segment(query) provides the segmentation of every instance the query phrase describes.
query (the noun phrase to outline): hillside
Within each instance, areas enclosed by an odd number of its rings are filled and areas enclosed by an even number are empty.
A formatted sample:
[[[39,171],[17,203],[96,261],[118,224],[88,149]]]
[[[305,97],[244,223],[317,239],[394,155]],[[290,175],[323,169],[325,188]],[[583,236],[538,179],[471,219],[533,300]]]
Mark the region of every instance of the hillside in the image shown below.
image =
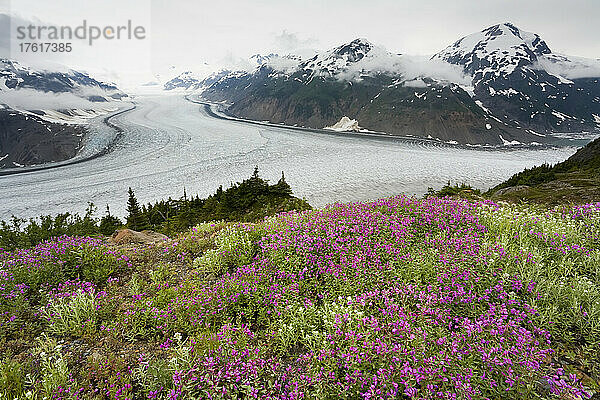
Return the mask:
[[[66,160],[75,156],[81,144],[85,130],[81,126],[73,125],[50,123],[35,115],[28,115],[10,110],[0,109],[0,168],[8,168],[29,165],[41,164],[46,162]]]
[[[236,117],[317,128],[332,126],[344,116],[349,116],[365,129],[403,136],[433,138],[447,142],[453,141],[472,144],[503,144],[505,140],[526,143],[545,140],[530,133],[509,127],[491,118],[487,114],[460,85],[434,78],[406,76],[403,70],[404,61],[402,57],[387,52],[364,39],[358,39],[300,63],[297,68],[279,72],[273,65],[274,61],[263,64],[255,72],[231,74],[206,87],[202,92],[202,96],[211,101],[226,101],[232,104],[226,111]]]
[[[550,135],[557,132],[580,132],[596,130],[600,120],[600,61],[575,57],[554,53],[540,35],[522,30],[509,22],[492,26],[484,30],[462,38],[433,57],[461,67],[472,78],[473,97],[493,113],[494,117],[509,126],[546,135]]]
[[[525,170],[515,175],[505,182],[489,190],[486,194],[495,200],[528,201],[551,204],[578,203],[595,202],[600,201],[600,139],[599,138],[578,150],[575,154],[565,161],[554,166],[544,165]]]
[[[0,253],[0,393],[6,398],[106,399],[289,398],[358,398],[585,399],[598,392],[600,380],[599,337],[600,298],[598,205],[549,209],[513,206],[500,207],[490,202],[430,198],[423,200],[398,197],[365,203],[337,204],[321,210],[282,214],[253,224],[206,222],[175,238],[137,245],[117,245],[104,239],[61,237],[28,249]]]

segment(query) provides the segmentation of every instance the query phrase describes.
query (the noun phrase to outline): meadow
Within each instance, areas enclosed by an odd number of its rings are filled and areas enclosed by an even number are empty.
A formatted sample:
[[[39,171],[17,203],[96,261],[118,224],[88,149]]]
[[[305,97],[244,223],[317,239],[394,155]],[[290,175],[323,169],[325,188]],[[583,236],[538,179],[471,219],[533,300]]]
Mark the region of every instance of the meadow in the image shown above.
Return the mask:
[[[200,224],[170,240],[145,246],[115,246],[100,238],[61,236],[28,248],[0,253],[0,399],[559,399],[597,398],[600,387],[600,203],[549,208],[544,206],[497,204],[491,201],[432,197],[421,199],[400,196],[370,202],[332,205],[323,209],[281,213],[255,223],[209,222]]]

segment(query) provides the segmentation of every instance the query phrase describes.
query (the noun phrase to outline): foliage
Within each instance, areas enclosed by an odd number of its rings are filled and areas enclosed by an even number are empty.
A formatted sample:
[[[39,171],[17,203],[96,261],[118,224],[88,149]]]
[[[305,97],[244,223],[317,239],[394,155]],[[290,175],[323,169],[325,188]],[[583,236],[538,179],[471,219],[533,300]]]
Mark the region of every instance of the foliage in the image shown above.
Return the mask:
[[[140,206],[133,190],[129,187],[127,209],[127,226],[135,231],[150,229],[172,235],[186,231],[201,223],[211,221],[256,221],[281,212],[310,209],[310,205],[305,200],[294,197],[292,191],[283,174],[276,184],[271,185],[260,177],[257,166],[251,177],[233,185],[225,190],[221,187],[212,195],[205,199],[201,199],[197,196],[188,199],[186,192],[180,200],[167,199],[143,206]],[[49,215],[33,218],[28,221],[14,217],[9,221],[0,221],[0,250],[11,250],[30,247],[59,236],[91,236],[110,235],[123,226],[122,221],[111,214],[108,205],[104,216],[99,219],[94,217],[97,208],[90,202],[83,218],[77,214],[65,213],[53,217]]]
[[[196,197],[188,199],[186,195],[177,201],[170,199],[146,205],[142,212],[148,219],[154,230],[161,231],[167,234],[184,231],[200,223],[217,220],[250,222],[257,221],[274,214],[295,210],[301,211],[311,208],[306,201],[293,197],[292,191],[283,174],[276,184],[271,185],[259,176],[258,166],[256,167],[251,177],[235,184],[225,190],[221,187],[212,195],[205,199]]]
[[[599,389],[600,363],[597,350],[600,344],[600,204],[551,208],[516,205],[500,206],[490,201],[432,196],[422,200],[400,196],[366,203],[336,204],[320,210],[284,213],[254,223],[204,222],[171,241],[133,251],[134,261],[125,261],[120,254],[111,255],[122,268],[108,278],[93,281],[82,274],[69,280],[71,247],[85,248],[95,239],[79,239],[62,251],[31,250],[6,253],[0,259],[4,276],[2,304],[25,313],[1,328],[0,350],[15,349],[0,363],[0,383],[22,398],[28,391],[38,398],[211,398],[332,399],[336,398],[551,399],[583,399]],[[53,269],[56,279],[41,285],[34,274],[24,274],[23,264]],[[36,322],[36,330],[21,329],[30,321]]]
[[[555,165],[545,164],[522,171],[514,175],[506,181],[489,190],[486,195],[510,200],[519,199],[524,199],[540,203],[555,203],[560,204],[568,202],[584,203],[592,199],[597,199],[600,188],[600,139],[596,139],[584,147],[579,149],[575,154],[565,161]],[[498,193],[500,190],[514,187],[513,193],[508,194]]]
[[[106,287],[109,276],[119,274],[131,267],[129,258],[107,247],[99,239],[62,236],[52,241],[44,242],[31,249],[0,253],[0,338],[15,337],[36,329],[45,322],[59,322],[50,329],[55,333],[81,335],[86,332],[86,327],[93,330],[94,320],[89,318],[95,313],[87,296],[74,296],[85,288]],[[28,325],[34,315],[41,317],[33,326]],[[49,302],[46,307],[38,312],[37,307],[45,301]]]
[[[509,187],[523,185],[534,185],[549,182],[556,178],[556,170],[552,165],[545,163],[545,164],[527,169],[514,175],[506,181],[494,188],[493,191]]]
[[[480,190],[472,188],[471,186],[464,183],[451,185],[450,180],[441,189],[437,191],[432,188],[428,188],[428,192],[425,197],[435,196],[437,197],[456,196],[470,198],[478,196],[481,194]]]
[[[127,221],[127,225],[130,229],[138,231],[146,230],[150,228],[149,222],[146,215],[142,211],[131,187],[129,187],[128,192],[127,213],[128,211]]]
[[[98,231],[102,234],[107,236],[111,235],[123,225],[119,218],[115,217],[116,216],[111,215],[109,207],[107,203],[106,210],[106,214],[100,221],[98,227]]]
[[[32,218],[27,221],[13,216],[10,221],[0,221],[0,250],[12,250],[16,248],[24,248],[31,247],[55,237],[76,235],[85,236],[95,235],[101,233],[98,226],[99,221],[94,216],[96,208],[92,203],[88,203],[88,207],[84,216],[82,217],[76,214],[67,213],[59,214],[54,217],[48,215],[37,218]],[[111,224],[122,225],[118,219],[113,219]]]

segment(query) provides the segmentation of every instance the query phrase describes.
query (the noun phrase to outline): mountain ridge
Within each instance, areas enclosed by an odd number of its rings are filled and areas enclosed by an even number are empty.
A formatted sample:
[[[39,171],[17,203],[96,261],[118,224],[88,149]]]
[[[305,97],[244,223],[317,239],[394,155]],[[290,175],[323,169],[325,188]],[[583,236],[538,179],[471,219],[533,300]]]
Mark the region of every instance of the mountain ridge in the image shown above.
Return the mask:
[[[10,168],[28,166],[66,160],[75,157],[83,145],[87,120],[114,110],[114,103],[120,101],[128,96],[113,84],[97,80],[85,73],[71,69],[50,70],[46,69],[36,69],[14,60],[0,58],[0,168]]]
[[[600,139],[596,139],[580,149],[566,160],[555,165],[543,165],[527,169],[514,175],[506,181],[489,190],[486,194],[494,200],[508,200],[513,202],[528,201],[551,204],[582,203],[597,201],[600,195]]]
[[[318,128],[334,125],[344,115],[357,120],[362,127],[395,135],[410,135],[475,145],[541,144],[554,142],[556,133],[600,131],[600,62],[553,53],[540,35],[524,31],[510,23],[495,25],[460,39],[419,65],[410,56],[393,54],[363,38],[359,38],[318,54],[306,60],[288,57],[285,68],[280,67],[281,56],[271,54],[253,70],[232,72],[210,77],[195,84],[193,89],[201,91],[206,100],[231,104],[227,112],[237,117]],[[364,96],[351,89],[352,85],[361,87]],[[597,77],[585,77],[586,71]],[[296,61],[292,69],[289,61]]]

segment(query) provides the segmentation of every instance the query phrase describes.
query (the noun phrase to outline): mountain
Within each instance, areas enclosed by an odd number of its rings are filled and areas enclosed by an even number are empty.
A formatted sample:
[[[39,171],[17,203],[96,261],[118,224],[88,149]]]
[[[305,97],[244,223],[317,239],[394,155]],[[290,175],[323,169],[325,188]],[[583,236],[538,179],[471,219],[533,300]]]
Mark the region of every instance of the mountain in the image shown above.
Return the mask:
[[[537,34],[524,31],[509,22],[492,26],[482,31],[462,38],[433,57],[462,67],[472,78],[472,82],[474,97],[497,118],[507,125],[544,134],[550,134],[558,132],[579,132],[596,130],[600,121],[600,61],[567,56],[553,53],[546,42]]]
[[[163,86],[163,90],[169,91],[178,89],[189,90],[189,91],[202,90],[228,75],[234,73],[229,70],[220,70],[220,71],[210,74],[202,79],[200,74],[190,71],[186,71],[167,81]]]
[[[101,82],[92,78],[87,74],[78,71],[68,70],[64,72],[60,71],[37,70],[27,66],[25,66],[14,60],[0,59],[0,91],[5,90],[33,89],[41,92],[62,93],[71,93],[93,102],[104,102],[122,98],[127,96],[114,85]]]
[[[50,123],[35,115],[28,115],[10,110],[0,109],[0,168],[10,168],[41,164],[54,161],[61,161],[74,157],[81,146],[85,130],[81,125]]]
[[[182,72],[166,82],[163,86],[163,90],[170,91],[180,89],[188,91],[195,91],[202,90],[214,83],[223,77],[234,72],[229,69],[221,69],[216,72],[212,69],[209,64],[205,63],[199,68],[193,71],[189,70]],[[279,57],[277,54],[271,53],[266,55],[258,54],[254,54],[245,61],[249,70],[254,69],[268,63],[272,60]]]
[[[61,161],[74,157],[82,146],[87,120],[117,109],[114,103],[128,97],[114,85],[99,81],[82,72],[62,68],[58,70],[36,69],[13,60],[0,59],[0,168],[18,167],[56,161]]]
[[[497,200],[521,201],[525,200],[543,203],[555,204],[576,203],[586,203],[597,202],[600,197],[600,139],[596,139],[578,151],[567,160],[554,166],[544,165],[525,170],[515,175],[505,182],[493,188],[487,193],[492,199]]]
[[[411,61],[407,57],[390,53],[364,39],[357,39],[351,42],[319,54],[307,60],[300,60],[296,57],[274,57],[252,72],[242,72],[227,75],[206,87],[202,94],[206,100],[232,103],[226,112],[238,117],[315,128],[334,126],[344,116],[357,120],[358,124],[365,129],[397,135],[435,138],[442,141],[475,144],[496,144],[540,141],[539,137],[505,125],[487,116],[485,112],[460,85],[434,77],[419,76],[406,70]]]
[[[394,54],[361,38],[316,55],[308,60],[301,60],[297,57],[271,55],[253,71],[243,71],[225,75],[215,81],[200,83],[197,87],[203,87],[203,97],[210,101],[229,102],[227,112],[236,117],[317,128],[333,126],[344,116],[356,120],[361,127],[394,135],[413,136],[474,145],[505,145],[547,143],[556,140],[553,133],[600,131],[600,61],[554,54],[539,35],[523,31],[508,23],[494,26],[464,38],[422,63],[410,56]]]
[[[179,88],[188,90],[186,89],[194,88],[202,80],[196,76],[192,71],[186,71],[168,81],[164,85],[164,90],[171,90]]]

